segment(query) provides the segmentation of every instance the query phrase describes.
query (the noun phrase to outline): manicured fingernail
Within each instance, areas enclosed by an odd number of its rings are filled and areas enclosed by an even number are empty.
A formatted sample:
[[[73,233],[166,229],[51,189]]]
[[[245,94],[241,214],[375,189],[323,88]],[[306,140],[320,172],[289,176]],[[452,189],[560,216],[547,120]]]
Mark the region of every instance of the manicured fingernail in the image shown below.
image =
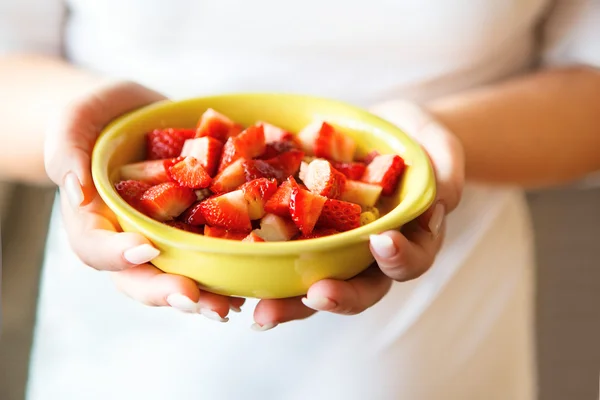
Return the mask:
[[[380,257],[385,258],[391,258],[398,252],[392,240],[389,236],[383,235],[370,235],[370,242],[374,252]]]
[[[138,265],[146,263],[157,257],[160,253],[160,251],[148,244],[143,244],[127,250],[123,253],[123,257],[131,264]]]
[[[241,308],[236,306],[232,304],[229,305],[230,310],[234,312],[239,313],[241,312]]]
[[[66,193],[70,203],[73,208],[76,208],[80,206],[84,199],[84,195],[81,187],[81,183],[75,173],[71,172],[66,175],[64,182],[64,189]]]
[[[199,313],[209,319],[220,322],[226,322],[230,319],[227,317],[223,318],[216,312],[212,310],[205,308],[201,308]]]
[[[333,301],[325,297],[307,298],[306,297],[301,299],[304,305],[312,309],[316,310],[327,311],[335,308],[338,305]]]
[[[279,324],[273,323],[268,323],[263,325],[257,324],[259,323],[254,323],[251,327],[252,330],[258,331],[260,332],[269,330],[274,328]]]
[[[435,207],[428,224],[428,228],[433,235],[437,237],[438,235],[445,216],[445,207],[442,203],[438,203]]]
[[[174,294],[170,294],[166,299],[168,304],[172,307],[178,310],[188,313],[197,313],[199,305],[186,296],[178,293]]]

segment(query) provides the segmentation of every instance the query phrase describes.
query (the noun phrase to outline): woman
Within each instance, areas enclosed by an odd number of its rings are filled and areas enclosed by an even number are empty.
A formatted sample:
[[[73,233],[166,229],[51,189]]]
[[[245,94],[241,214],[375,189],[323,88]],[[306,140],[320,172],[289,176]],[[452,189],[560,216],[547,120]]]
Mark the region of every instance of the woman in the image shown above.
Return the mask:
[[[600,73],[584,65],[600,66],[598,19],[600,8],[596,2],[567,0],[394,2],[383,0],[368,3],[312,0],[299,3],[232,0],[228,2],[112,0],[102,2],[13,0],[1,11],[5,54],[0,64],[0,84],[7,98],[0,112],[4,123],[2,171],[11,178],[42,180],[42,132],[48,126],[45,155],[47,175],[59,186],[63,219],[53,218],[43,278],[28,394],[30,399],[237,398],[450,399],[535,399],[535,372],[532,338],[532,276],[531,233],[520,187],[550,185],[578,179],[600,168],[597,106],[600,102]],[[370,239],[378,265],[349,282],[322,281],[314,285],[305,298],[245,303],[241,315],[226,315],[241,306],[241,301],[199,292],[190,280],[161,273],[146,263],[158,254],[142,236],[115,232],[113,217],[95,195],[89,172],[89,152],[101,127],[120,114],[168,96],[178,98],[225,91],[292,91],[337,98],[370,108],[405,129],[425,146],[436,169],[439,196],[434,206],[404,234],[388,232]],[[91,268],[108,271],[121,291],[139,302],[161,308],[144,307],[114,294],[107,275],[82,266],[73,253]],[[138,82],[105,83],[106,79]],[[463,173],[469,181],[463,192]]]

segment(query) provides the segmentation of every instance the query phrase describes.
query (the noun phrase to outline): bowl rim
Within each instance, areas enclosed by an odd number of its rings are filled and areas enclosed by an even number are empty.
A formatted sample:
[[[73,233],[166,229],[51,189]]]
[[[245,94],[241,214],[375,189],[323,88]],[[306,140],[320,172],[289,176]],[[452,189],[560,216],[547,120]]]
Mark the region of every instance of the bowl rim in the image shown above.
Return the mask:
[[[156,102],[120,116],[105,127],[101,132],[93,149],[91,162],[92,178],[100,197],[117,217],[123,219],[148,239],[177,248],[183,248],[210,253],[220,253],[254,255],[273,255],[298,254],[323,251],[344,245],[360,244],[368,241],[370,235],[398,229],[404,224],[421,215],[434,201],[436,194],[435,178],[430,159],[421,146],[396,125],[366,110],[342,101],[308,95],[270,92],[238,92],[173,100],[169,99]],[[416,190],[421,194],[408,204],[401,202],[386,214],[375,221],[355,229],[329,236],[312,239],[281,242],[264,242],[260,244],[209,237],[181,230],[155,220],[134,209],[118,195],[108,175],[108,161],[112,153],[108,143],[122,132],[122,128],[133,121],[144,118],[157,110],[197,102],[210,103],[214,100],[243,99],[249,100],[258,98],[273,97],[281,101],[294,98],[347,109],[360,118],[361,123],[381,127],[380,129],[399,138],[403,145],[410,147],[413,154],[413,165],[420,164],[425,176]]]

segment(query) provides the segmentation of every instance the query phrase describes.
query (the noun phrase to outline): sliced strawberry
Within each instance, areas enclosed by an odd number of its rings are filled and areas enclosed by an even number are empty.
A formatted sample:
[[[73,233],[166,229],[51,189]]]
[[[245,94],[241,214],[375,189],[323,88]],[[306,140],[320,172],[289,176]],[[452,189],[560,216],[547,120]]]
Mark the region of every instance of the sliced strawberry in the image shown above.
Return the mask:
[[[288,217],[284,218],[274,214],[267,214],[260,220],[260,229],[255,232],[266,241],[288,241],[298,234],[298,229],[295,223]]]
[[[154,219],[162,222],[174,219],[187,209],[190,205],[194,203],[196,199],[196,195],[192,189],[182,187],[173,182],[167,182],[152,187],[143,194],[140,201],[144,211],[147,215]]]
[[[367,165],[371,163],[375,157],[379,156],[380,154],[377,150],[373,150],[367,154],[363,159],[362,161]]]
[[[240,189],[235,191],[212,197],[202,202],[200,207],[207,224],[216,227],[220,227],[235,231],[250,231],[252,228],[250,219],[248,213],[248,207],[243,193]]]
[[[293,188],[298,187],[297,183],[293,177],[289,177],[285,182],[283,182],[277,190],[265,204],[265,210],[266,212],[275,214],[280,216],[285,217],[290,215],[289,209],[290,197],[292,193]]]
[[[304,235],[310,234],[318,220],[327,198],[310,192],[306,190],[297,187],[293,189],[290,197],[289,208],[292,219]]]
[[[281,154],[293,150],[298,150],[298,145],[294,142],[289,140],[280,141],[274,142],[267,144],[264,153],[257,158],[265,160],[276,157]]]
[[[259,178],[246,183],[240,187],[248,204],[248,211],[251,220],[261,219],[265,214],[264,205],[277,190],[277,181],[273,179]]]
[[[188,208],[179,218],[185,223],[193,226],[197,226],[206,224],[206,220],[201,210],[201,202],[197,202],[197,203]]]
[[[340,198],[341,200],[358,204],[364,207],[373,207],[379,199],[382,192],[382,187],[378,185],[370,184],[358,181],[351,180],[347,180]]]
[[[214,227],[207,225],[204,228],[204,235],[208,237],[221,238],[223,239],[236,240],[240,241],[247,237],[248,232],[235,231],[231,231],[227,229],[220,227]]]
[[[334,168],[343,174],[349,179],[354,180],[360,180],[364,173],[366,169],[366,164],[361,162],[337,162],[333,161],[332,164]]]
[[[195,136],[197,138],[208,136],[219,140],[224,143],[229,137],[239,134],[243,130],[242,126],[236,123],[224,115],[210,108],[204,112],[197,125]]]
[[[135,163],[125,165],[120,168],[120,178],[123,180],[136,180],[148,183],[148,184],[153,185],[171,181],[167,171],[173,165],[181,160],[181,158],[172,158],[174,159],[157,160],[137,162]]]
[[[221,171],[234,161],[240,158],[252,159],[264,153],[265,149],[265,142],[264,133],[262,125],[249,127],[237,136],[228,139],[224,146],[218,170]]]
[[[165,224],[170,225],[169,226],[189,232],[194,233],[200,234],[204,233],[202,227],[197,226],[193,226],[180,221],[167,221],[169,222],[165,222]]]
[[[330,228],[335,229],[341,232],[346,231],[360,227],[360,221],[361,207],[357,204],[347,202],[333,199],[328,199],[323,208],[318,221],[318,226],[321,228]]]
[[[208,187],[212,183],[212,179],[199,161],[195,158],[190,156],[169,168],[168,173],[171,179],[184,187],[195,189],[202,189]]]
[[[244,242],[265,242],[265,240],[261,237],[254,231],[252,231],[243,239],[241,240]]]
[[[215,193],[223,193],[232,191],[236,189],[247,181],[244,167],[245,159],[239,159],[227,167],[223,171],[216,175],[210,188]]]
[[[398,184],[405,167],[404,159],[397,155],[380,155],[375,157],[367,167],[365,173],[361,179],[361,181],[368,183],[380,185],[383,189],[381,194],[385,195],[390,195],[394,193]]]
[[[296,238],[296,240],[314,239],[317,238],[333,235],[338,233],[340,232],[336,230],[331,228],[315,228],[310,234],[306,235],[301,235]]]
[[[306,167],[303,182],[311,192],[330,198],[338,198],[343,190],[346,181],[346,177],[332,166],[331,163],[323,159],[315,159]]]
[[[144,182],[132,180],[125,180],[115,183],[115,189],[119,194],[126,202],[137,210],[141,210],[140,200],[145,191],[149,189],[152,186],[149,184]]]
[[[296,175],[299,170],[303,156],[303,152],[298,150],[292,150],[267,160],[249,160],[244,165],[247,180],[251,180],[261,178],[275,179],[280,183],[284,181],[287,177]]]
[[[283,129],[267,122],[259,121],[256,125],[262,125],[264,130],[265,140],[267,144],[283,141],[294,140],[294,135],[290,132]]]
[[[210,176],[213,177],[216,173],[217,168],[220,161],[223,144],[218,140],[212,137],[206,137],[186,140],[180,155],[184,157],[191,156],[199,160]]]
[[[147,159],[152,160],[171,158],[179,156],[186,140],[194,137],[196,131],[188,129],[176,129],[171,128],[167,129],[157,129],[148,133],[146,137],[147,141]]]
[[[356,144],[353,139],[336,130],[333,126],[325,122],[320,121],[316,121],[305,127],[298,135],[298,139],[301,144],[303,149],[306,153],[314,156],[342,162],[352,162],[356,148]]]

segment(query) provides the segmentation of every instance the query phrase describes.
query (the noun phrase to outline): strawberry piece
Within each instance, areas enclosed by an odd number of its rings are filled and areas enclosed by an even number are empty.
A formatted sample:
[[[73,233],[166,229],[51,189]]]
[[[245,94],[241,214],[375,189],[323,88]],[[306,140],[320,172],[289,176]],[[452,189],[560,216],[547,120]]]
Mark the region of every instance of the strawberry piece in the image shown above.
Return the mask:
[[[353,139],[336,130],[333,126],[325,122],[317,121],[305,127],[298,135],[298,139],[301,144],[303,149],[307,154],[322,158],[343,162],[352,162],[356,148],[356,144]]]
[[[145,191],[149,189],[152,186],[149,184],[144,182],[133,180],[125,180],[119,182],[115,184],[115,189],[119,194],[126,202],[137,210],[141,210],[141,206],[140,202],[141,198]]]
[[[248,207],[243,193],[240,189],[227,193],[214,197],[209,198],[201,203],[200,207],[207,224],[214,227],[220,227],[234,231],[250,231],[252,228],[250,219],[248,213]]]
[[[373,207],[379,199],[383,189],[381,186],[353,180],[347,180],[340,198],[341,200],[358,204],[364,207]]]
[[[265,240],[261,237],[254,231],[252,231],[243,239],[241,240],[244,242],[265,242]]]
[[[221,227],[214,227],[207,225],[204,228],[204,235],[208,237],[221,238],[223,239],[236,240],[240,241],[247,237],[248,232],[231,231]]]
[[[371,163],[375,157],[379,156],[380,154],[377,150],[373,150],[367,154],[363,159],[363,162],[367,165]]]
[[[360,180],[364,173],[366,169],[366,164],[361,162],[336,162],[332,162],[333,167],[341,173],[345,175],[348,179],[355,180]]]
[[[237,136],[228,139],[223,148],[222,154],[218,171],[221,171],[237,159],[242,158],[251,159],[260,155],[265,151],[265,139],[262,125],[252,126],[245,130]]]
[[[255,179],[262,178],[275,179],[280,183],[284,181],[287,177],[296,175],[299,170],[303,156],[303,152],[298,150],[292,150],[267,160],[247,160],[244,166],[247,181]]]
[[[171,220],[178,216],[187,209],[190,205],[194,203],[196,199],[196,195],[192,189],[182,187],[173,182],[167,182],[149,188],[142,196],[140,201],[144,211],[147,215],[154,219],[162,222]]]
[[[293,177],[289,177],[285,182],[283,182],[277,190],[265,204],[265,211],[268,213],[272,213],[280,216],[285,217],[290,215],[289,209],[290,197],[292,193],[293,188],[298,187],[297,183]]]
[[[186,210],[181,216],[180,219],[185,223],[189,225],[196,226],[202,225],[206,224],[206,220],[201,210],[201,202],[197,202]]]
[[[292,190],[289,203],[289,208],[292,219],[304,235],[310,234],[318,220],[327,198],[310,192],[306,190],[297,187]]]
[[[306,186],[311,192],[330,198],[338,198],[343,190],[346,181],[346,177],[332,166],[328,161],[321,159],[314,159],[306,168],[303,181]]]
[[[295,239],[298,240],[313,239],[328,236],[339,233],[341,232],[331,228],[315,228],[310,234],[306,235],[301,235]]]
[[[318,226],[321,228],[331,228],[341,232],[346,231],[360,227],[360,221],[361,207],[357,204],[347,202],[333,199],[328,199],[322,209],[318,222]]]
[[[294,142],[289,140],[280,141],[274,142],[267,144],[264,153],[257,158],[265,160],[276,157],[281,154],[290,151],[298,149],[298,145]]]
[[[392,195],[396,189],[405,167],[404,159],[397,155],[380,155],[375,157],[367,167],[361,181],[368,183],[380,185],[383,189],[381,194],[385,195]]]
[[[212,137],[224,143],[229,137],[239,134],[243,129],[241,125],[237,124],[227,117],[213,109],[209,108],[204,112],[197,125],[195,136],[196,138],[205,137]]]
[[[245,159],[239,159],[230,165],[221,172],[216,175],[210,188],[213,193],[223,193],[232,191],[236,189],[247,181],[244,167]]]
[[[262,125],[265,137],[265,140],[267,144],[283,141],[294,141],[294,136],[292,133],[285,130],[272,124],[265,122],[261,121],[256,124],[258,125]]]
[[[145,182],[151,185],[156,185],[162,183],[171,181],[171,180],[168,174],[168,169],[173,165],[182,160],[179,158],[172,158],[174,159],[155,160],[138,162],[125,165],[120,168],[120,176],[122,180],[135,180]]]
[[[186,158],[169,168],[168,173],[171,179],[184,187],[195,189],[202,189],[208,187],[212,183],[212,179],[198,160],[193,157],[186,157]]]
[[[298,229],[295,223],[289,218],[284,218],[274,214],[267,214],[260,220],[260,229],[255,232],[266,241],[288,241],[298,234]]]
[[[246,183],[240,187],[248,204],[248,212],[251,220],[261,219],[265,214],[264,205],[277,190],[277,181],[273,179],[259,178]]]
[[[203,229],[201,227],[195,226],[190,225],[180,221],[169,221],[164,223],[166,224],[166,225],[189,232],[194,233],[201,234],[203,233]]]
[[[218,140],[212,137],[206,137],[186,140],[180,155],[184,157],[191,156],[199,160],[202,165],[210,176],[213,177],[216,173],[217,167],[220,161],[223,144]]]
[[[147,159],[152,160],[171,158],[179,156],[186,140],[194,137],[194,130],[186,129],[178,129],[171,128],[167,129],[157,129],[148,133],[146,137],[147,155]]]

